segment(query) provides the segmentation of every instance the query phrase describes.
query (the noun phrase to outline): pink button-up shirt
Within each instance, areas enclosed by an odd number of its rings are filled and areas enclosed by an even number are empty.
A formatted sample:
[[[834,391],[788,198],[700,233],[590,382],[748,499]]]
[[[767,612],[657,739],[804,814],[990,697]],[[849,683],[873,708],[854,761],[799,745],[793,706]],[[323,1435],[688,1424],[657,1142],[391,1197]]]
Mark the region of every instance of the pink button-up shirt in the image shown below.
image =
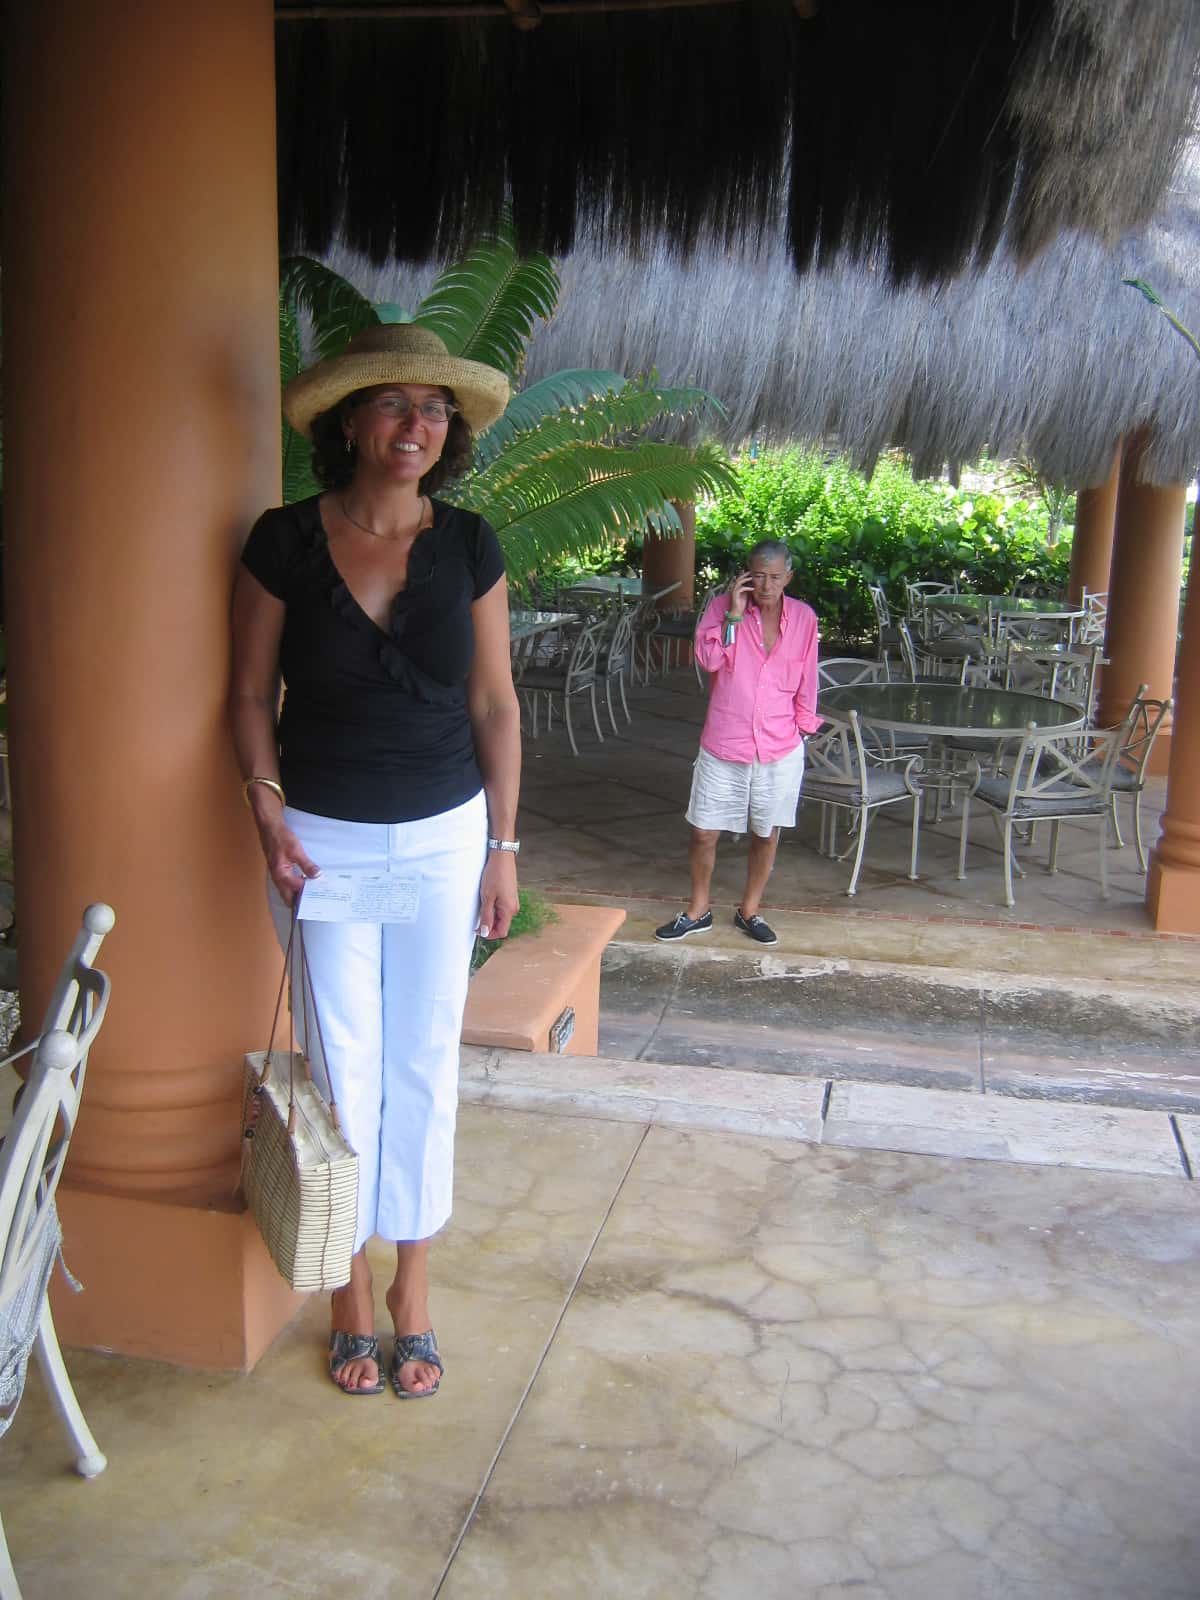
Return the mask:
[[[711,674],[708,709],[700,745],[717,758],[737,762],[775,762],[793,752],[805,734],[815,733],[823,723],[816,710],[818,633],[816,613],[805,603],[784,595],[779,636],[770,653],[765,650],[760,609],[751,602],[734,630],[733,644],[722,643],[729,595],[721,591],[709,602],[698,626],[695,646],[698,663]]]

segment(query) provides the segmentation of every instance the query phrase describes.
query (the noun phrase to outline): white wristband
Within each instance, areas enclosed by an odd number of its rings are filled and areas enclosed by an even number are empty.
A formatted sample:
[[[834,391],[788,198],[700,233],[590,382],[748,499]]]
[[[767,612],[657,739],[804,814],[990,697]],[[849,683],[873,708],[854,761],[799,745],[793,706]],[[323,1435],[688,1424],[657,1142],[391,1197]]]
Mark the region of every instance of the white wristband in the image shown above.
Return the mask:
[[[520,852],[520,840],[504,840],[496,838],[487,838],[487,849],[516,854]]]

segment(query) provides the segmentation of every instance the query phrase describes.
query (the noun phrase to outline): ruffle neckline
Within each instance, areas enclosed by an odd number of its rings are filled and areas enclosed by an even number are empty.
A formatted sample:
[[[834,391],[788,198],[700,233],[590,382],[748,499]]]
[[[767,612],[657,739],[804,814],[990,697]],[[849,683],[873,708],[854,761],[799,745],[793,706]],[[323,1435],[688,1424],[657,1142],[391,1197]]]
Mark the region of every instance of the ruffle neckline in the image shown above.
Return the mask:
[[[300,563],[311,582],[324,591],[333,612],[361,633],[368,630],[378,641],[378,658],[389,678],[417,699],[432,704],[456,704],[462,700],[461,685],[445,685],[419,668],[403,650],[403,641],[411,616],[420,605],[428,605],[436,564],[437,535],[450,507],[432,498],[433,523],[418,534],[410,552],[406,586],[394,597],[387,630],[382,629],[363,609],[351,592],[334,561],[319,506],[319,496],[310,501],[311,514],[306,527],[308,538]]]

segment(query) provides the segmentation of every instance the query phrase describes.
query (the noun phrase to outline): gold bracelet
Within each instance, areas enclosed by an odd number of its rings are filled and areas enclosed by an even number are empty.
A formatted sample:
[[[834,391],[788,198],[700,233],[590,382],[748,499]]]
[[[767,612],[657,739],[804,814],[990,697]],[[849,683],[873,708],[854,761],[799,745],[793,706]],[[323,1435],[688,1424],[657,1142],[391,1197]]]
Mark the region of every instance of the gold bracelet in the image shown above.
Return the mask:
[[[243,798],[246,805],[251,807],[250,790],[252,786],[257,784],[262,785],[277,795],[282,805],[286,806],[286,798],[283,788],[278,782],[264,777],[252,776],[244,781],[242,788]]]

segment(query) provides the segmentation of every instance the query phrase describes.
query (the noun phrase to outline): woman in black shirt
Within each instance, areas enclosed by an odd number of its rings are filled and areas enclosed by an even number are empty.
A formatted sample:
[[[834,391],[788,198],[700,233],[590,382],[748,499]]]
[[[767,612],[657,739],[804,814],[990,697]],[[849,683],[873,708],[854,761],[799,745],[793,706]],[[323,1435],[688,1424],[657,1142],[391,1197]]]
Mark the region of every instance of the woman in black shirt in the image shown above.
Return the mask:
[[[235,743],[268,869],[269,897],[281,940],[304,882],[324,870],[389,874],[405,883],[405,920],[380,924],[305,921],[304,933],[328,1076],[360,1168],[358,1245],[350,1284],[333,1295],[329,1372],[341,1389],[359,1396],[384,1388],[366,1240],[376,1233],[396,1243],[397,1267],[385,1299],[395,1332],[389,1375],[398,1396],[434,1394],[443,1368],[428,1312],[428,1240],[449,1217],[461,1018],[474,932],[504,937],[517,906],[515,825],[520,762],[519,713],[511,676],[504,562],[492,529],[475,515],[431,498],[434,491],[469,462],[473,433],[501,415],[510,393],[503,375],[479,363],[450,358],[437,335],[411,324],[369,328],[288,386],[283,403],[290,423],[314,440],[314,470],[327,492],[261,516],[247,540],[235,592],[231,714]],[[276,719],[280,676],[286,696]]]

